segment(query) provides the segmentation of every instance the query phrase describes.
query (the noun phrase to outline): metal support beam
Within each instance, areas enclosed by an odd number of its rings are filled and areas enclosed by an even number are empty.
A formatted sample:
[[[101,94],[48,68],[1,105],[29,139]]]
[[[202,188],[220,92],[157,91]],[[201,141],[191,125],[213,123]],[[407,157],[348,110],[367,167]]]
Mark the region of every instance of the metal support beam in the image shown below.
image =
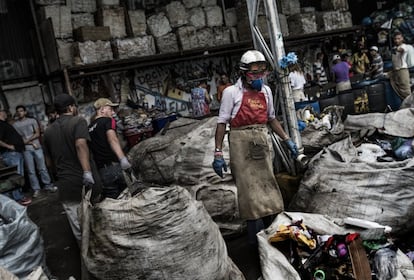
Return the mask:
[[[284,127],[298,147],[300,153],[303,153],[302,141],[300,136],[292,92],[288,75],[288,70],[280,68],[278,62],[285,54],[283,39],[280,26],[277,8],[275,0],[263,0],[264,6],[264,10],[266,14],[268,32],[270,39],[270,48],[268,45],[257,25],[258,12],[262,0],[246,0],[248,9],[249,21],[255,48],[263,52],[265,56],[274,69],[276,77],[278,81],[278,87],[275,91],[276,97],[281,99],[281,109]],[[295,161],[291,158],[291,162]]]

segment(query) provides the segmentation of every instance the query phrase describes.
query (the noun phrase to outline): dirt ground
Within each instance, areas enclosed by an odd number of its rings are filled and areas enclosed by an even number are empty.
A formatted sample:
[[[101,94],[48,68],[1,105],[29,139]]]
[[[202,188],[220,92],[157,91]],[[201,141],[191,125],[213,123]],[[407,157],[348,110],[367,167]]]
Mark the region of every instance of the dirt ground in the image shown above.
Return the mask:
[[[80,279],[80,252],[76,241],[72,234],[68,221],[60,203],[58,202],[58,193],[50,194],[43,193],[39,198],[34,199],[33,203],[28,208],[28,214],[32,221],[37,224],[40,229],[43,238],[46,255],[46,261],[48,268],[53,276],[60,280],[66,280],[72,276],[76,279]],[[227,238],[226,242],[229,255],[245,276],[247,280],[257,280],[260,276],[260,269],[259,258],[256,251],[252,250],[247,243],[247,235],[243,234],[235,237]]]

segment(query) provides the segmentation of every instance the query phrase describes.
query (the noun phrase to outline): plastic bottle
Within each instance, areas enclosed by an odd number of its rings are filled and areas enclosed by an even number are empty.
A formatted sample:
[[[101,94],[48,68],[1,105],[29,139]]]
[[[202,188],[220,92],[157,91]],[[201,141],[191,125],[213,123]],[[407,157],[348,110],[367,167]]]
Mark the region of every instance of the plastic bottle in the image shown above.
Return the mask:
[[[332,115],[329,114],[325,115],[322,119],[322,124],[330,130],[331,128],[331,121],[330,123],[331,116]]]
[[[146,97],[144,97],[143,102],[143,106],[144,110],[148,110],[149,109],[149,105],[147,100]]]

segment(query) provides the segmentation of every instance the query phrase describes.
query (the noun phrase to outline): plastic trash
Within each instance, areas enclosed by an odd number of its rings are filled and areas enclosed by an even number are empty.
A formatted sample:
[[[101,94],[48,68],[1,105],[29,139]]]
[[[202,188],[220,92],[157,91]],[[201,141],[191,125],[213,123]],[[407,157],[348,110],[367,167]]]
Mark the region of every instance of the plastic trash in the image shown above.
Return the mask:
[[[408,140],[402,145],[394,151],[396,157],[401,160],[404,160],[408,158],[412,158],[414,155],[412,145],[412,139]]]
[[[397,276],[398,271],[397,269],[397,265],[396,252],[392,250],[389,248],[382,248],[377,251],[374,258],[374,270],[376,274],[378,280],[385,280],[392,279]]]

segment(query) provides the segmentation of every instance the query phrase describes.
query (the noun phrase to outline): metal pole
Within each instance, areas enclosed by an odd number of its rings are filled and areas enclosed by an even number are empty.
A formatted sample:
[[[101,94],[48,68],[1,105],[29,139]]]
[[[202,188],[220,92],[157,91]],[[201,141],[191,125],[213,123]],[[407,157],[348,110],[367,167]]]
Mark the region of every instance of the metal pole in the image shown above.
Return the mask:
[[[278,62],[285,54],[283,39],[280,26],[276,3],[276,0],[263,0],[267,21],[268,28],[270,39],[270,47],[268,46],[257,25],[257,21],[258,11],[261,0],[246,0],[248,11],[250,26],[254,45],[256,49],[261,50],[269,62],[273,67],[279,81],[279,86],[281,90],[276,90],[276,94],[280,94],[283,120],[284,120],[283,124],[286,131],[298,147],[300,153],[303,153],[302,141],[300,136],[292,92],[288,75],[288,70],[282,69],[279,66]]]
[[[67,94],[71,95],[72,97],[73,95],[72,89],[71,87],[70,80],[67,69],[68,68],[64,67],[63,72],[65,84],[65,87],[67,91]]]
[[[290,82],[288,76],[288,71],[280,68],[277,62],[282,58],[285,54],[283,39],[280,26],[278,13],[276,3],[276,1],[272,0],[264,0],[266,15],[267,13],[267,20],[269,32],[271,47],[275,60],[275,68],[279,74],[280,79],[282,84],[282,93],[286,108],[286,121],[288,125],[289,130],[289,134],[292,139],[297,145],[300,153],[303,153],[302,141],[298,127],[298,123],[296,115]]]

